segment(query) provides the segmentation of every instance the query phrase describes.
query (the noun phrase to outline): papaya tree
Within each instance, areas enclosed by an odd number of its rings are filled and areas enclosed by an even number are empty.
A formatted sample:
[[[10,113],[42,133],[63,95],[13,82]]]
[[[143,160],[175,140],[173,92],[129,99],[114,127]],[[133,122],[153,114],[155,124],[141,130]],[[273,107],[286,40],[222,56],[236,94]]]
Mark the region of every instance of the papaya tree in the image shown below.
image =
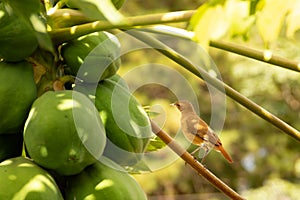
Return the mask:
[[[153,65],[144,73],[136,74],[134,80],[121,76],[122,59],[132,52],[147,48],[149,57],[156,57],[152,51],[160,54],[170,62],[177,65],[176,71],[172,69],[158,73],[155,80],[160,80],[171,90],[175,81],[179,83],[186,72],[207,87],[215,95],[212,102],[218,105],[215,111],[220,119],[219,124],[221,128],[226,121],[220,101],[224,104],[226,96],[258,116],[257,121],[266,121],[299,143],[300,135],[298,130],[223,81],[221,76],[224,71],[219,71],[211,57],[209,48],[213,47],[294,71],[299,72],[299,64],[279,56],[273,56],[272,46],[282,33],[289,38],[293,38],[299,28],[297,21],[299,3],[295,1],[247,0],[214,0],[205,2],[196,10],[189,10],[125,17],[120,10],[125,0],[1,0],[0,5],[0,81],[1,102],[0,123],[0,186],[0,199],[25,199],[29,198],[50,199],[147,199],[145,192],[130,173],[153,172],[152,166],[148,159],[152,156],[151,152],[158,152],[167,148],[172,158],[181,158],[214,187],[230,198],[235,199],[243,199],[234,181],[226,181],[214,174],[218,166],[211,171],[209,166],[205,166],[189,153],[190,149],[186,145],[171,137],[163,127],[158,126],[154,118],[161,113],[152,111],[143,106],[132,90],[135,86],[132,82],[140,80],[145,84],[153,83],[148,74],[161,66]],[[261,36],[264,51],[223,41],[235,39],[243,44],[253,36],[253,32]],[[177,44],[193,51],[197,56],[190,58],[176,48]],[[169,100],[189,98],[189,86],[184,87],[184,95],[172,96]],[[235,145],[237,151],[247,151],[251,148],[250,142],[242,146]],[[298,101],[291,96],[285,99],[295,108]],[[162,155],[156,164],[161,167],[168,156]],[[239,164],[239,153],[234,153],[233,160]],[[184,29],[172,24],[184,23]],[[238,172],[229,178],[238,180]],[[165,80],[165,76],[172,76],[172,81]],[[268,152],[267,145],[261,151]],[[244,141],[253,141],[250,136]],[[243,140],[244,134],[237,137]],[[164,24],[171,24],[172,26],[160,26]],[[282,87],[287,85],[281,84],[277,87]]]

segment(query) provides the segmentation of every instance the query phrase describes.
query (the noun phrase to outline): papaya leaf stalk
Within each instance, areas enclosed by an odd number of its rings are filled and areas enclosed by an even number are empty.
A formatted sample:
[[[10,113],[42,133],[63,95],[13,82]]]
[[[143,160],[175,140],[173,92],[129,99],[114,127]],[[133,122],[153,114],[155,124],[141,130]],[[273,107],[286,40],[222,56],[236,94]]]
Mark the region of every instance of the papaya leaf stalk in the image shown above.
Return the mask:
[[[107,30],[117,28],[128,28],[138,26],[142,26],[156,24],[168,23],[188,21],[195,12],[193,9],[188,11],[181,11],[166,13],[147,15],[131,17],[126,18],[118,23],[113,24],[107,21],[96,21],[89,23],[84,24],[65,28],[56,29],[49,31],[50,36],[55,44],[60,44],[79,37],[90,33],[95,32]]]

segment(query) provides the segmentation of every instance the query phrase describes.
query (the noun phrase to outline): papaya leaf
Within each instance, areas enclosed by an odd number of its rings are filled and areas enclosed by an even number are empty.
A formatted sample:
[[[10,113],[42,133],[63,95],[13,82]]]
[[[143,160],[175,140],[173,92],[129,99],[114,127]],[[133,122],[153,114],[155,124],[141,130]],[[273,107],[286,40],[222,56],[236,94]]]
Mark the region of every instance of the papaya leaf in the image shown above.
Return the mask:
[[[47,31],[46,26],[44,22],[39,15],[33,15],[30,17],[30,21],[32,26],[35,31],[35,34],[40,47],[43,49],[48,51],[54,53],[54,50],[52,41],[50,36]]]
[[[121,21],[123,18],[122,14],[117,10],[111,0],[67,0],[67,5],[71,8],[76,8],[80,10],[84,13],[86,17],[93,21],[97,20],[101,20],[105,19],[112,23]]]
[[[260,12],[259,10],[256,14],[257,16],[257,20],[256,24],[259,32],[266,46],[267,46],[278,38],[279,34],[284,22],[285,17],[287,14],[291,5],[292,2],[293,4],[293,0],[279,0],[275,1],[271,0],[264,0],[260,2],[259,2],[257,6],[262,8]]]
[[[89,20],[93,21],[100,20],[104,20],[105,18],[101,11],[98,8],[96,4],[96,1],[90,0],[67,0],[66,2],[68,6],[69,7],[71,8],[80,10]]]
[[[101,10],[104,15],[108,20],[109,21],[114,24],[120,22],[123,18],[122,14],[116,9],[111,0],[102,0],[100,1],[99,2],[99,6],[98,6],[100,10]]]
[[[255,14],[257,5],[258,4],[260,0],[251,0],[250,3],[250,15],[251,15]]]
[[[229,24],[227,20],[226,19],[226,13],[224,7],[223,8],[224,1],[220,0],[216,1],[217,0],[210,2],[206,3],[199,7],[195,15],[191,18],[189,29],[194,31],[195,32],[195,36],[194,40],[195,40],[201,44],[202,44],[204,48],[207,48],[211,39],[218,39],[225,35],[229,28]]]
[[[291,9],[288,15],[287,16],[286,22],[287,26],[286,35],[288,38],[293,38],[294,35],[296,31],[300,29],[300,23],[299,19],[300,17],[300,1],[296,0],[294,0],[293,5],[292,3]]]
[[[231,37],[242,35],[245,39],[248,31],[255,21],[255,17],[254,15],[250,16],[250,3],[249,1],[237,0],[228,0],[230,1],[226,1],[224,8],[225,8],[227,18],[230,24],[230,28],[229,33]]]

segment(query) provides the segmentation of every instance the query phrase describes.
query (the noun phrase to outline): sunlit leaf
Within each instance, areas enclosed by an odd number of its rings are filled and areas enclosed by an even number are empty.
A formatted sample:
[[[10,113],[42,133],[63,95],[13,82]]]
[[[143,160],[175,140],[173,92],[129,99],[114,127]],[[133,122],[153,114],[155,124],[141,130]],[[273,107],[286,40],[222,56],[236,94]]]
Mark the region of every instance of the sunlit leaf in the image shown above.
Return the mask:
[[[287,26],[286,35],[288,38],[293,38],[294,35],[296,31],[300,29],[300,1],[298,0],[293,0],[293,1],[291,5],[293,5],[289,8],[291,9],[287,17],[286,22]]]
[[[161,149],[167,145],[158,137],[156,137],[151,139],[150,140],[150,141],[146,149],[146,152],[156,151],[160,149]]]
[[[214,1],[214,3],[207,3],[203,5],[198,9],[196,13],[192,18],[190,24],[190,29],[192,29],[195,33],[195,37],[194,39],[201,44],[206,48],[209,44],[209,40],[214,39],[218,39],[225,35],[228,30],[229,26],[228,20],[226,18],[226,13],[222,3],[224,2],[222,1]]]
[[[262,38],[266,45],[276,40],[278,37],[284,21],[286,15],[289,10],[290,7],[293,2],[293,0],[264,0],[260,2],[259,1],[258,7],[262,6],[262,10],[258,12],[257,13],[257,24],[258,30]]]
[[[250,3],[249,1],[237,0],[228,0],[225,5],[226,15],[228,20],[230,24],[230,36],[234,36],[239,35],[246,36],[247,32],[255,20],[255,16],[250,16]]]
[[[122,20],[123,18],[122,14],[117,10],[111,1],[112,0],[67,0],[67,5],[72,8],[76,8],[81,10],[85,15],[87,17],[91,20],[101,20],[105,19],[111,22],[112,23],[116,23]]]
[[[248,14],[252,15],[255,14],[255,13],[257,9],[255,8],[257,8],[257,4],[258,4],[260,0],[250,0],[250,13]]]
[[[41,48],[50,52],[54,52],[54,50],[51,38],[47,31],[46,26],[44,22],[41,18],[41,17],[37,15],[33,15],[30,17],[30,21],[32,26],[35,31],[35,34],[38,41],[39,45]]]

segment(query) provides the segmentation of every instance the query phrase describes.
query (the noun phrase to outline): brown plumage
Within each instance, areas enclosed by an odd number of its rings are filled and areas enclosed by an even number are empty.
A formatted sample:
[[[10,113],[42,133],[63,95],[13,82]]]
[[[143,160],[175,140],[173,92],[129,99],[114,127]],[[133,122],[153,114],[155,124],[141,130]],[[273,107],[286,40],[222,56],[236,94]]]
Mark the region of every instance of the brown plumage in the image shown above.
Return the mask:
[[[214,132],[196,113],[191,103],[185,100],[174,103],[173,105],[176,106],[181,113],[181,128],[186,138],[188,139],[194,144],[199,146],[192,154],[199,150],[201,148],[205,149],[205,154],[203,158],[206,156],[210,149],[214,149],[217,151],[221,152],[224,157],[231,163],[233,162],[231,156],[227,153],[223,147],[221,142],[217,135]]]

